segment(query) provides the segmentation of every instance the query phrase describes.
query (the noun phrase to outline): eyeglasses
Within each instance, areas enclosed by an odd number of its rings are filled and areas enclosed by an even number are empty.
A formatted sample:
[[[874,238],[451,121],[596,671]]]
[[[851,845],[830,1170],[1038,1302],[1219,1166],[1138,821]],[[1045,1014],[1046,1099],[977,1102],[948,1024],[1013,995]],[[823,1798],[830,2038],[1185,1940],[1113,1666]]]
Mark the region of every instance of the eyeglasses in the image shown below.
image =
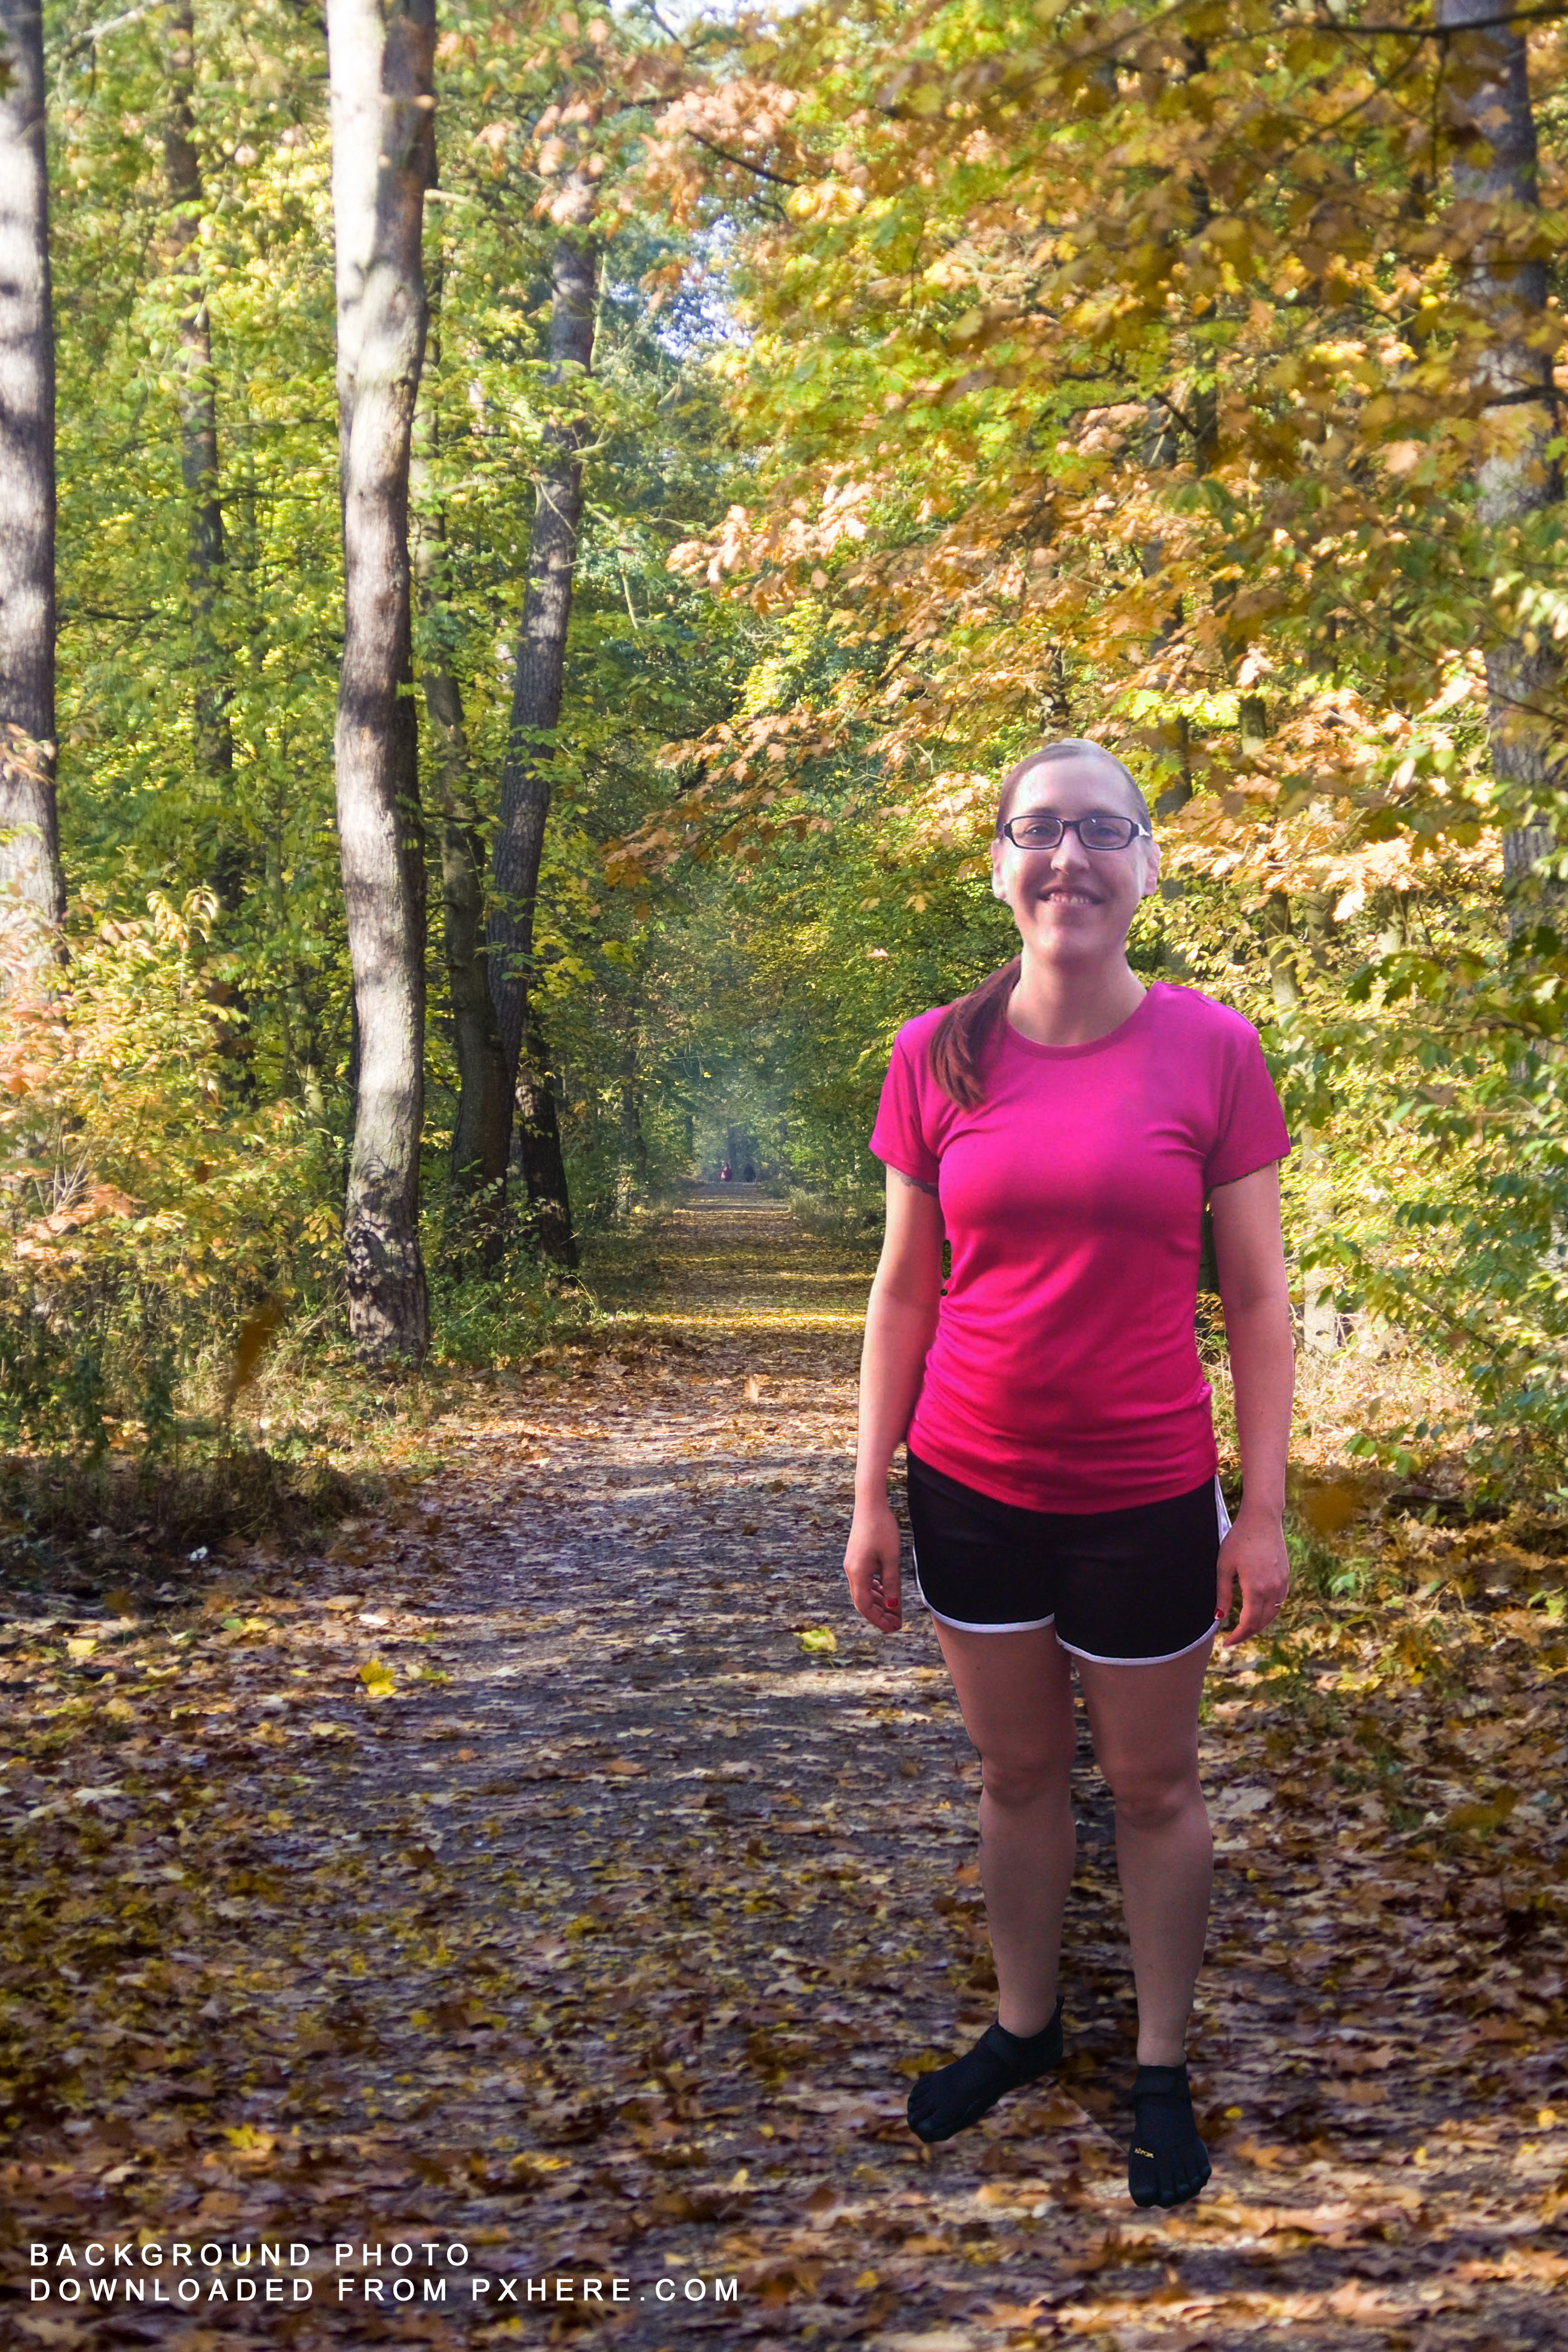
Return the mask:
[[[1010,819],[1000,828],[1002,835],[1016,848],[1043,851],[1058,846],[1067,830],[1077,832],[1080,844],[1087,849],[1104,852],[1125,850],[1139,835],[1152,838],[1151,827],[1131,818],[1110,814],[1092,813],[1079,819],[1064,820],[1051,813],[1038,812]]]

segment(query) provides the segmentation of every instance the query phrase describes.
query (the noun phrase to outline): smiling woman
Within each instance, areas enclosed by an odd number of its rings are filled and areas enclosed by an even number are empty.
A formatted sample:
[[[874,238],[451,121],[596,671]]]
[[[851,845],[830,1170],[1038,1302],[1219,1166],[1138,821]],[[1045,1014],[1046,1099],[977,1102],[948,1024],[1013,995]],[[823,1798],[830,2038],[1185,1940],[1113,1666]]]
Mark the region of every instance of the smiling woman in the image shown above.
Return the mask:
[[[1148,807],[1127,769],[1100,746],[1073,740],[1045,747],[1005,779],[992,847],[993,886],[1018,924],[1020,956],[959,1003],[922,1014],[900,1032],[871,1144],[888,1168],[888,1233],[866,1319],[855,1515],[845,1560],[856,1608],[884,1632],[900,1625],[900,1535],[885,1490],[892,1452],[906,1438],[917,1589],[931,1614],[982,1767],[982,1873],[999,1984],[998,2019],[973,2050],[916,2084],[908,2116],[922,2140],[946,2140],[1062,2057],[1057,1953],[1075,1848],[1068,1779],[1075,1744],[1071,1675],[1083,1688],[1099,1761],[1116,1799],[1118,1853],[1139,1997],[1139,2060],[1128,2184],[1138,2204],[1178,2205],[1210,2177],[1182,2055],[1206,1920],[1213,1847],[1197,1769],[1198,1699],[1207,1658],[1238,1578],[1245,1605],[1231,1643],[1260,1631],[1279,1612],[1289,1580],[1281,1517],[1294,1354],[1279,1217],[1278,1162],[1289,1145],[1256,1034],[1241,1016],[1191,990],[1141,983],[1124,955],[1129,923],[1160,872]],[[1208,1387],[1196,1354],[1194,1326],[1204,1202],[1211,1203],[1247,1491],[1233,1528],[1220,1492]]]
[[[992,848],[993,892],[1012,907],[1026,951],[945,1012],[931,1040],[931,1066],[939,1084],[964,1108],[976,1108],[984,1092],[982,1067],[1005,1019],[1025,1034],[1044,1035],[1064,1013],[1088,1034],[1113,1025],[1138,1003],[1142,986],[1126,964],[1124,940],[1137,903],[1158,887],[1159,857],[1148,804],[1128,769],[1101,745],[1071,739],[1037,751],[1016,764],[1003,782]],[[1100,950],[1092,959],[1099,979],[1099,1001],[1090,1003],[1079,987],[1071,989],[1072,1005],[1047,1009],[1041,998],[1051,993],[1050,974],[1065,962],[1079,961],[1074,942]],[[1040,953],[1027,956],[1032,932]],[[1057,1044],[1078,1041],[1051,1032]]]

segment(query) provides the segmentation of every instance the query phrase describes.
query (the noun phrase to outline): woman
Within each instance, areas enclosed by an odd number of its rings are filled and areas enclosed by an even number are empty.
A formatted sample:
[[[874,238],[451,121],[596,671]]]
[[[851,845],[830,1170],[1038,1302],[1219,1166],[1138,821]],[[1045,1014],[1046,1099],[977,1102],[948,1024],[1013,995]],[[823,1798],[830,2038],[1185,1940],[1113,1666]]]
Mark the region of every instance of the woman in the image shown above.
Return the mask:
[[[1075,1668],[1115,1811],[1118,1865],[1131,1947],[1140,2024],[1128,2185],[1137,2204],[1173,2206],[1198,2194],[1211,2172],[1186,2082],[1184,2034],[1205,1939],[1213,1849],[1197,1767],[1199,1694],[1211,1647],[1239,1582],[1243,1609],[1226,1647],[1257,1633],[1277,1616],[1289,1585],[1282,1514],[1294,1361],[1277,1171],[1289,1141],[1253,1028],[1198,992],[1138,980],[1125,959],[1126,932],[1160,872],[1148,807],[1127,769],[1100,745],[1067,740],[1029,755],[1005,778],[992,846],[993,887],[1016,919],[1022,955],[958,1003],[921,1015],[899,1033],[870,1145],[888,1170],[886,1240],[868,1306],[862,1362],[856,1505],[845,1564],[856,1608],[883,1632],[900,1627],[900,1537],[885,1483],[895,1448],[905,1436],[915,1569],[982,1765],[981,1874],[999,1988],[998,2018],[972,2051],[916,2082],[910,2124],[929,2143],[948,2138],[1061,2059],[1058,1948],[1076,1850],[1069,1796]],[[1194,1322],[1204,1201],[1209,1202],[1235,1391],[1244,1492],[1234,1526],[1226,1517]]]

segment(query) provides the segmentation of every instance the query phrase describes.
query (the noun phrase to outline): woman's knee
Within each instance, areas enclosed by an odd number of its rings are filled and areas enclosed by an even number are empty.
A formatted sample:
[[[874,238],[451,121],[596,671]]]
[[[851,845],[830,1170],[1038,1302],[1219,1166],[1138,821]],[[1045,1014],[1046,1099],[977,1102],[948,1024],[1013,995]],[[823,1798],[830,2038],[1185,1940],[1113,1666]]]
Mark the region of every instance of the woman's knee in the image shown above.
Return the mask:
[[[983,1792],[994,1803],[1009,1810],[1032,1806],[1056,1795],[1066,1796],[1070,1761],[1047,1749],[1027,1754],[981,1754]]]
[[[1204,1799],[1195,1762],[1185,1762],[1162,1767],[1134,1767],[1105,1773],[1112,1792],[1118,1822],[1131,1829],[1159,1830],[1204,1807]]]

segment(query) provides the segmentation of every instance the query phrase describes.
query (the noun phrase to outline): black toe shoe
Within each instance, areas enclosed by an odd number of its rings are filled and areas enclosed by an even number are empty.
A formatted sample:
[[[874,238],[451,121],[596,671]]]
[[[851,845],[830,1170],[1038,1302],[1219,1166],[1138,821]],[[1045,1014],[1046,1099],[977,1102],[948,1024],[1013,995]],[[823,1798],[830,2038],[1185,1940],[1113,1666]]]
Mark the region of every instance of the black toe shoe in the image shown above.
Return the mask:
[[[970,2052],[947,2065],[918,2078],[910,2094],[906,2111],[910,2127],[928,2146],[942,2142],[977,2122],[1009,2092],[1035,2081],[1060,2063],[1063,2048],[1062,2002],[1059,1997],[1051,2021],[1039,2034],[1026,2038],[1013,2035],[994,2022]]]

